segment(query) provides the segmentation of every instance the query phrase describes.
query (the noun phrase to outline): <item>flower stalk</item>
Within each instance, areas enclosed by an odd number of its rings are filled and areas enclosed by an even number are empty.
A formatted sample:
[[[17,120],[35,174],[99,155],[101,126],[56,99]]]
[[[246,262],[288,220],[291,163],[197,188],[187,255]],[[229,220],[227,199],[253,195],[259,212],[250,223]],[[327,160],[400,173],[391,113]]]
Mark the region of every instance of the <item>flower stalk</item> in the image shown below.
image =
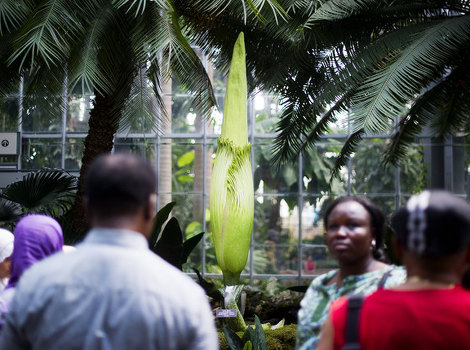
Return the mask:
[[[225,98],[222,132],[217,142],[217,151],[212,174],[210,189],[210,210],[212,237],[214,243],[217,260],[223,274],[225,285],[234,285],[239,284],[240,275],[246,264],[248,256],[253,226],[254,206],[254,194],[251,163],[251,145],[248,141],[247,112],[247,88],[245,54],[244,35],[240,33],[235,44],[228,79]]]

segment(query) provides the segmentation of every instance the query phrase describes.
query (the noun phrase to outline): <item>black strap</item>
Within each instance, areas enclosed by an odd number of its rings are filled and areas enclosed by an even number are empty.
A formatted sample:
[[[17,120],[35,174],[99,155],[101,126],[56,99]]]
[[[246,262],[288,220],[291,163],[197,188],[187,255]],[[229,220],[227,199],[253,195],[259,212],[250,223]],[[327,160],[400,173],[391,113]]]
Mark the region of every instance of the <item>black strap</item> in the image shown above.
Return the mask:
[[[345,334],[345,344],[341,350],[362,350],[359,341],[359,320],[360,310],[364,300],[364,296],[359,294],[348,297],[347,306],[347,314]]]
[[[378,289],[383,289],[385,286],[386,281],[390,276],[392,273],[393,269],[391,269],[384,273],[378,284]]]

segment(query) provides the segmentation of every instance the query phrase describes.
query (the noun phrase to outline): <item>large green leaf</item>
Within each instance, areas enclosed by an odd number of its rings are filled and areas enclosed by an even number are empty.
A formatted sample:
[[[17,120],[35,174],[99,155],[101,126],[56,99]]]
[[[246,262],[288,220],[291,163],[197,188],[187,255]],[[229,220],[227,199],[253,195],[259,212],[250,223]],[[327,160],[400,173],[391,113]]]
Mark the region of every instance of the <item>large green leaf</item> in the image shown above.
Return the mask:
[[[177,203],[175,202],[171,202],[167,204],[157,212],[157,214],[155,218],[155,222],[151,232],[149,241],[149,245],[151,249],[155,246],[160,236],[160,233],[164,223],[167,221],[171,211],[175,205]]]
[[[0,199],[0,222],[3,223],[9,223],[16,222],[22,216],[22,212],[20,207],[17,203],[1,198]]]
[[[3,198],[16,203],[20,205],[25,213],[43,213],[56,217],[65,213],[71,206],[75,198],[75,194],[77,187],[77,178],[61,170],[43,170],[37,172],[29,173],[21,180],[8,185],[0,195]]]

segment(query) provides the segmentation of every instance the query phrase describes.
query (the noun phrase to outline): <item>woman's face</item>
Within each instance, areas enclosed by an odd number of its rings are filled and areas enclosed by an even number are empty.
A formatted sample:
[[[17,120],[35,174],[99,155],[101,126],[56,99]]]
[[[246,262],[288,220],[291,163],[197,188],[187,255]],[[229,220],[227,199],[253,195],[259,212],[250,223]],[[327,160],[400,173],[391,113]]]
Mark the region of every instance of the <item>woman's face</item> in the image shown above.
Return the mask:
[[[340,263],[353,263],[363,259],[367,259],[371,254],[370,248],[373,237],[371,230],[370,216],[367,210],[360,203],[353,201],[347,201],[339,204],[331,211],[327,221],[326,234],[326,239],[329,250],[333,256],[337,258]]]
[[[3,262],[0,263],[0,277],[1,279],[10,277],[10,258],[6,258]]]

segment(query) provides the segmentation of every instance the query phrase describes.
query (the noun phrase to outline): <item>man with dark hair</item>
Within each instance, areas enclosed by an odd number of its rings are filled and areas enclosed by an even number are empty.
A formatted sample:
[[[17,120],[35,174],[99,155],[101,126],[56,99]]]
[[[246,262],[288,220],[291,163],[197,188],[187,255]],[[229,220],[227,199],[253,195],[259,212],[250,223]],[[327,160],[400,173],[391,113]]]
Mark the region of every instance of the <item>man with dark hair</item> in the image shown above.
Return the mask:
[[[156,176],[150,165],[141,159],[130,155],[118,154],[99,157],[89,168],[85,184],[87,210],[92,228],[83,243],[74,251],[68,254],[59,254],[38,264],[26,272],[20,282],[0,340],[1,349],[155,349],[218,349],[218,344],[212,315],[205,293],[194,281],[150,251],[147,242],[156,207]]]

